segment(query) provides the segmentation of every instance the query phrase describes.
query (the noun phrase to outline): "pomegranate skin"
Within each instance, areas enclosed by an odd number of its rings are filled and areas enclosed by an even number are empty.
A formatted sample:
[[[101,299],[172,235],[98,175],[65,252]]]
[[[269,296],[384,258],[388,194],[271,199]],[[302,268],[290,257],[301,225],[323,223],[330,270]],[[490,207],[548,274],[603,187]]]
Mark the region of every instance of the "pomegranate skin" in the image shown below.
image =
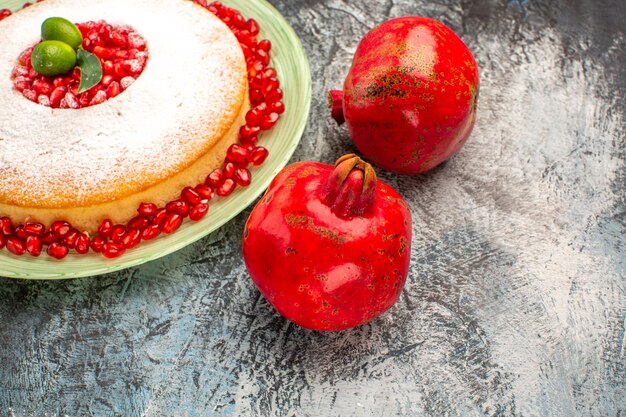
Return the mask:
[[[344,116],[354,143],[363,155],[376,165],[388,171],[406,174],[413,174],[428,171],[459,151],[470,135],[475,121],[479,82],[478,68],[472,54],[464,43],[450,28],[435,20],[423,17],[409,16],[390,20],[371,30],[360,43],[356,51],[351,68],[344,84],[342,103],[338,103],[337,92],[330,92],[333,103],[333,117],[340,123]]]
[[[362,214],[338,216],[324,200],[323,193],[334,166],[313,162],[300,162],[288,166],[276,176],[266,193],[253,210],[245,226],[243,237],[243,252],[245,263],[252,279],[263,295],[278,312],[288,319],[305,328],[324,331],[338,331],[363,324],[389,309],[397,300],[405,283],[410,261],[411,215],[402,197],[394,190],[374,177],[375,189],[369,210]]]

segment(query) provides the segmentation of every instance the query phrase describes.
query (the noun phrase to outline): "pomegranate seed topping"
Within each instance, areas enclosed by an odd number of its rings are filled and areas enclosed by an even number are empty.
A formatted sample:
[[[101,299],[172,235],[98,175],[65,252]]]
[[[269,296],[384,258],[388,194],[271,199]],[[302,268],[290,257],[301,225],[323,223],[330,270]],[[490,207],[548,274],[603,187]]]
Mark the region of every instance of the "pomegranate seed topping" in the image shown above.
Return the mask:
[[[53,89],[52,85],[47,82],[43,79],[42,78],[38,78],[34,80],[33,84],[33,88],[37,93],[47,95],[51,93]]]
[[[199,203],[202,198],[201,197],[196,190],[190,187],[186,187],[182,190],[181,195],[181,199],[182,199],[191,205],[195,205]]]
[[[124,254],[125,250],[124,246],[120,243],[108,242],[103,245],[102,253],[104,257],[109,259],[116,258]]]
[[[44,225],[40,223],[34,223],[28,222],[24,224],[24,230],[30,235],[36,236],[40,236],[44,233],[45,229]]]
[[[265,39],[258,43],[258,49],[263,51],[267,53],[268,52],[270,51],[271,47],[271,43],[269,40]]]
[[[261,90],[259,89],[250,89],[249,95],[250,101],[253,106],[255,106],[263,102],[265,98],[265,97]]]
[[[0,234],[0,249],[3,249],[5,247],[7,239],[3,234]]]
[[[104,219],[98,229],[98,233],[100,236],[107,237],[109,236],[113,227],[113,224],[111,220],[107,219]]]
[[[79,254],[84,254],[88,253],[90,248],[90,244],[89,235],[85,233],[83,233],[78,237],[75,243],[74,250]]]
[[[58,237],[53,233],[49,231],[47,232],[45,232],[41,237],[43,245],[44,244],[48,245],[56,241]]]
[[[207,213],[209,209],[208,203],[204,203],[202,202],[198,204],[194,206],[193,206],[189,213],[189,218],[193,221],[197,221],[203,218]]]
[[[40,237],[38,236],[29,236],[26,240],[26,249],[31,256],[37,257],[41,254],[42,248],[42,241]]]
[[[107,87],[114,81],[114,77],[111,75],[104,75],[101,80],[101,82],[100,82],[102,86]]]
[[[269,111],[272,112],[276,112],[274,113],[280,114],[284,113],[285,109],[285,108],[284,104],[280,101],[278,101],[276,102],[270,103],[269,107]]]
[[[128,222],[128,228],[142,230],[149,226],[150,225],[150,221],[147,217],[137,216],[133,218]]]
[[[63,240],[64,243],[70,248],[74,248],[76,242],[80,235],[79,231],[75,229],[72,229],[71,231],[66,234]]]
[[[9,16],[12,12],[8,9],[5,8],[0,10],[0,20],[1,20]]]
[[[260,30],[258,23],[253,19],[249,19],[247,23],[247,30],[253,35],[257,35],[259,32],[259,28]]]
[[[16,227],[14,231],[14,235],[23,240],[25,240],[29,235],[24,229],[22,225],[20,225]]]
[[[216,188],[220,186],[223,182],[225,178],[222,170],[218,168],[219,169],[214,169],[207,177],[205,181],[205,183],[209,185],[213,188]]]
[[[240,128],[240,134],[242,138],[247,138],[251,137],[256,136],[260,133],[260,128],[258,127],[254,127],[246,125],[245,125]]]
[[[163,209],[160,209],[156,212],[152,221],[152,223],[158,225],[162,225],[168,212],[165,208],[161,208]]]
[[[31,89],[29,89],[27,88],[23,90],[22,93],[26,98],[32,101],[36,101],[38,94],[37,96],[37,92]]]
[[[283,94],[282,89],[278,88],[268,93],[267,94],[265,98],[268,102],[276,102],[282,100],[283,96]]]
[[[119,243],[121,242],[123,237],[127,230],[125,226],[121,225],[116,225],[112,228],[110,236],[111,241],[116,242],[114,243]]]
[[[143,230],[141,236],[143,240],[151,240],[155,238],[161,233],[161,229],[159,224],[153,224]]]
[[[64,86],[59,86],[54,89],[50,95],[50,103],[52,107],[59,107],[61,101],[64,97],[68,89]]]
[[[107,100],[107,95],[105,91],[99,90],[93,97],[89,102],[89,106],[94,105],[102,103]]]
[[[205,184],[200,184],[195,187],[196,192],[200,195],[200,197],[204,200],[208,200],[212,199],[214,194],[212,189],[209,185]]]
[[[176,213],[184,217],[188,215],[189,209],[189,204],[186,202],[182,200],[175,200],[175,201],[168,202],[166,206],[166,210],[171,213]]]
[[[216,194],[220,196],[225,196],[229,195],[234,191],[236,183],[231,179],[230,178],[225,180],[223,184],[216,190]]]
[[[50,229],[51,232],[58,237],[63,237],[70,232],[71,228],[71,226],[68,222],[64,221],[56,221],[51,224]]]
[[[280,117],[278,113],[272,112],[266,116],[262,122],[261,121],[260,128],[263,130],[270,130],[277,122],[279,118]]]
[[[3,235],[8,237],[8,236],[12,234],[14,229],[11,220],[7,217],[4,217],[0,218],[0,231]]]
[[[259,146],[254,149],[251,154],[250,161],[253,165],[257,166],[262,164],[265,160],[269,154],[268,150],[266,148],[262,147]]]
[[[179,214],[174,212],[170,212],[166,217],[162,227],[162,232],[168,234],[172,233],[179,228],[182,223],[183,217]]]
[[[151,203],[141,203],[138,209],[138,213],[143,216],[149,217],[153,215],[157,212],[158,208],[155,204]]]
[[[246,168],[239,168],[235,171],[234,178],[235,182],[239,185],[244,187],[248,186],[251,182],[251,175],[250,171]]]
[[[275,69],[273,68],[267,68],[262,71],[263,76],[268,79],[277,77],[277,73]]]
[[[224,174],[227,179],[231,179],[233,177],[236,167],[232,162],[228,162],[224,167]]]
[[[69,250],[67,246],[63,244],[58,242],[53,242],[55,243],[50,244],[47,249],[47,254],[52,257],[58,259],[63,259],[68,254]]]
[[[90,248],[96,253],[101,253],[103,249],[106,242],[105,238],[101,236],[96,236],[91,239]]]
[[[232,144],[227,151],[227,158],[231,161],[238,163],[248,163],[249,154],[248,149],[243,146],[239,144]]]
[[[133,248],[139,244],[142,238],[142,231],[137,229],[130,229],[124,236],[121,242],[127,250],[128,249]]]
[[[118,82],[114,80],[108,87],[106,91],[107,96],[110,98],[117,96],[120,92],[121,88]]]
[[[26,251],[26,248],[24,242],[19,239],[19,238],[12,236],[7,239],[6,246],[7,250],[12,253],[19,256],[23,255]]]

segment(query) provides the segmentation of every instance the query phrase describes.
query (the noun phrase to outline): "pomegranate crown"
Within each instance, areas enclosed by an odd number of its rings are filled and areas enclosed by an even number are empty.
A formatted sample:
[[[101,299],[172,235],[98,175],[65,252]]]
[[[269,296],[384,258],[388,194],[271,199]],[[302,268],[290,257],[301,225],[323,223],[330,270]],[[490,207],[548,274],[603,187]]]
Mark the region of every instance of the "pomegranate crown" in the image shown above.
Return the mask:
[[[370,164],[364,161],[355,154],[345,154],[336,161],[335,167],[328,177],[322,193],[322,201],[338,216],[344,218],[351,218],[355,216],[362,216],[368,213],[373,208],[375,199],[377,178],[374,170]]]

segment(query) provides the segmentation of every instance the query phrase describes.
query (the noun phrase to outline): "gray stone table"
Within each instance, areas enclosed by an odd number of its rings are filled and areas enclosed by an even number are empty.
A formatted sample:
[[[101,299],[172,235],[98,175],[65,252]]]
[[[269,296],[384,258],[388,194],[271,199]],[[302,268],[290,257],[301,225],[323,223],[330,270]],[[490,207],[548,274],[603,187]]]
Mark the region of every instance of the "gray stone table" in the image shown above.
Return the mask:
[[[623,1],[503,0],[423,1],[273,0],[301,37],[312,64],[314,95],[309,123],[292,161],[311,159],[331,163],[340,155],[354,150],[344,128],[338,128],[330,119],[325,96],[327,90],[341,85],[357,43],[367,30],[389,17],[419,14],[438,18],[456,30],[474,52],[481,69],[479,115],[473,135],[461,153],[426,175],[397,176],[379,171],[380,177],[398,189],[409,202],[414,219],[410,275],[398,304],[385,315],[357,329],[327,335],[298,328],[276,314],[251,283],[242,260],[240,236],[250,208],[210,236],[170,256],[136,268],[105,276],[62,282],[23,282],[0,279],[0,416],[195,416],[218,415],[287,416],[626,416],[624,321],[626,311],[625,180],[626,6]]]

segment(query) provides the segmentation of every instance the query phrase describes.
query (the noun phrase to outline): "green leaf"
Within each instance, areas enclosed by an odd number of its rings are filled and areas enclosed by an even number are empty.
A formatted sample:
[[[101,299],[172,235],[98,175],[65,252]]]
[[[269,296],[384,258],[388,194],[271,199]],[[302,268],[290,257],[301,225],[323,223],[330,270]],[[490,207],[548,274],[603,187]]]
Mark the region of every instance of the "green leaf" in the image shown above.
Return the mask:
[[[78,92],[79,94],[90,89],[99,83],[102,78],[102,67],[100,61],[97,56],[81,48],[79,48],[77,52],[77,62],[81,72],[81,77]]]

